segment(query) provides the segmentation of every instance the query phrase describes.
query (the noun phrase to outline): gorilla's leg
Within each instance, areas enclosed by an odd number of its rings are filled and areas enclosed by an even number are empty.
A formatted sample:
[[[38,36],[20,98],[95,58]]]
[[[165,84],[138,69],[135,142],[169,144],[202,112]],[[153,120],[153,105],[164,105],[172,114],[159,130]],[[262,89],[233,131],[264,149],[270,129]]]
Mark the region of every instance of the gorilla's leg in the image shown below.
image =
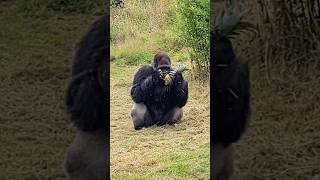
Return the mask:
[[[172,108],[169,112],[167,112],[163,118],[162,123],[163,121],[165,125],[166,124],[172,125],[180,122],[182,118],[183,114],[182,108],[176,107]]]
[[[214,172],[212,173],[214,178],[212,179],[217,180],[230,180],[233,173],[233,152],[232,145],[225,147],[224,146],[220,144],[217,144],[213,146],[213,168]]]
[[[131,113],[131,115],[133,123],[135,130],[138,130],[142,128],[143,127],[147,127],[153,125],[153,121],[150,113],[147,107],[144,103],[134,103]]]
[[[64,171],[66,175],[69,180],[105,180],[107,177],[108,168],[109,166],[107,160],[109,154],[107,150],[107,135],[105,130],[100,130],[93,132],[84,132],[78,129],[76,136],[74,140],[68,149],[65,157],[64,164]]]

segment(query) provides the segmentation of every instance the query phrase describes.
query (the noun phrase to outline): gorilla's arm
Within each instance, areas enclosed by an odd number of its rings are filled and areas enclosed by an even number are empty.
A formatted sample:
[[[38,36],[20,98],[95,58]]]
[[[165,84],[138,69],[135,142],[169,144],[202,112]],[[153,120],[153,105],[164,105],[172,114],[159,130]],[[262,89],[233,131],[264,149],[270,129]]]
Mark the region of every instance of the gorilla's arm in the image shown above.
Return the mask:
[[[174,78],[173,85],[173,93],[174,95],[173,100],[172,102],[177,106],[181,108],[182,107],[187,103],[188,97],[188,83],[183,78],[182,73],[178,72],[177,72]]]
[[[224,93],[218,95],[216,91],[213,98],[217,100],[213,103],[215,108],[213,114],[214,123],[213,132],[213,142],[220,142],[226,145],[238,141],[245,129],[250,112],[250,90],[249,73],[248,66],[242,64],[236,63],[235,72],[232,77],[231,80],[230,88],[226,89]]]
[[[131,96],[134,102],[137,103],[146,102],[146,101],[148,97],[149,96],[153,94],[152,90],[159,81],[159,74],[155,71],[153,70],[152,66],[148,65],[144,65],[146,66],[141,67],[135,75],[134,77],[133,84],[131,90]]]

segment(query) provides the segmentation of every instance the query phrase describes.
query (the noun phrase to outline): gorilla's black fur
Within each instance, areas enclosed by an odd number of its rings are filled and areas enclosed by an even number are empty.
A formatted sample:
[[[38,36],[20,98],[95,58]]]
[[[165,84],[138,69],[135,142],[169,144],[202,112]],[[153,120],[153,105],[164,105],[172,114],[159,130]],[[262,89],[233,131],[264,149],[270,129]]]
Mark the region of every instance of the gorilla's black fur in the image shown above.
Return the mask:
[[[153,61],[151,65],[146,65],[140,68],[136,74],[135,74],[131,91],[131,97],[135,103],[143,103],[146,107],[146,113],[143,118],[137,121],[133,120],[136,129],[143,127],[147,127],[155,124],[160,125],[169,124],[173,124],[177,122],[175,120],[171,121],[172,116],[176,113],[174,111],[170,116],[170,111],[177,107],[179,110],[186,104],[188,97],[188,83],[184,80],[181,72],[176,72],[176,73],[173,79],[173,84],[169,88],[165,86],[164,80],[160,78],[160,75],[158,71],[158,68],[166,64],[171,72],[172,71],[170,58],[166,54],[162,53],[157,53],[154,57]],[[131,113],[134,118],[136,110]],[[136,126],[138,121],[140,125]]]
[[[234,142],[238,141],[245,129],[250,112],[250,93],[249,72],[247,64],[242,64],[237,60],[233,50],[232,45],[229,39],[225,37],[219,37],[212,35],[211,43],[213,41],[211,59],[213,59],[213,76],[212,81],[213,101],[213,134],[212,139],[213,143],[217,142],[222,143],[226,146]]]
[[[105,77],[109,74],[109,37],[108,33],[109,21],[109,16],[106,14],[93,23],[90,29],[77,46],[74,58],[74,63],[72,69],[72,79],[68,87],[66,99],[67,111],[71,115],[71,119],[77,128],[75,138],[66,152],[64,163],[64,171],[68,179],[73,180],[106,180],[110,173],[109,168],[109,153],[108,140],[109,142],[108,124],[109,110],[107,106],[109,96],[107,90],[109,83],[109,78]]]
[[[245,129],[250,113],[250,86],[248,64],[241,64],[236,57],[233,50],[232,44],[228,37],[211,32],[210,42],[211,46],[210,48],[211,68],[213,75],[211,79],[212,87],[212,102],[211,106],[212,110],[211,123],[211,144],[212,142],[211,151],[211,161],[213,162],[213,166],[211,169],[211,174],[215,180],[228,180],[232,177],[233,171],[233,150],[232,143],[233,143],[239,140]]]
[[[107,129],[107,115],[109,114],[107,111],[107,84],[109,84],[107,76],[109,69],[107,65],[109,51],[108,42],[109,37],[107,31],[107,26],[109,26],[109,18],[106,14],[94,23],[88,33],[87,33],[76,47],[76,51],[72,71],[72,80],[68,87],[66,100],[67,110],[71,115],[71,119],[78,128],[84,131],[93,131],[99,129]]]

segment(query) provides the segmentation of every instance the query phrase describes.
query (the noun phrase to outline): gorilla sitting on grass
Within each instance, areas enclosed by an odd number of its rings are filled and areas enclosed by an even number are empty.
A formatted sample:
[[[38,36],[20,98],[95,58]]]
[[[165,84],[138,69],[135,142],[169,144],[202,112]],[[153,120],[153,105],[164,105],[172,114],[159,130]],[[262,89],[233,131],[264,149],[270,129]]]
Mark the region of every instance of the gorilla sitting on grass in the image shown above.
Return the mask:
[[[152,64],[141,67],[136,74],[135,74],[131,91],[131,96],[134,102],[134,105],[131,113],[134,129],[138,130],[144,127],[148,127],[156,124],[159,126],[167,124],[173,125],[181,120],[183,112],[182,111],[182,107],[186,104],[188,97],[188,83],[183,79],[182,72],[185,68],[181,68],[176,71],[173,70],[171,66],[171,61],[168,55],[164,53],[159,53],[154,56]]]

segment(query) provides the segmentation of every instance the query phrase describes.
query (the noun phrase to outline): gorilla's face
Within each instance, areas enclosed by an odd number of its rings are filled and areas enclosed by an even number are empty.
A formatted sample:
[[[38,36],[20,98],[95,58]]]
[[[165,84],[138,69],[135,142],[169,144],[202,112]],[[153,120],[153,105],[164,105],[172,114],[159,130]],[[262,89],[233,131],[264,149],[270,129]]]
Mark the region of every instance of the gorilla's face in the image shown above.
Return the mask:
[[[161,66],[166,65],[170,65],[170,61],[168,57],[163,56],[159,61],[158,65]]]
[[[153,64],[152,62],[154,70],[159,70],[160,68],[162,72],[166,72],[172,70],[171,67],[171,61],[168,55],[167,55],[163,53],[157,53],[154,57]]]

